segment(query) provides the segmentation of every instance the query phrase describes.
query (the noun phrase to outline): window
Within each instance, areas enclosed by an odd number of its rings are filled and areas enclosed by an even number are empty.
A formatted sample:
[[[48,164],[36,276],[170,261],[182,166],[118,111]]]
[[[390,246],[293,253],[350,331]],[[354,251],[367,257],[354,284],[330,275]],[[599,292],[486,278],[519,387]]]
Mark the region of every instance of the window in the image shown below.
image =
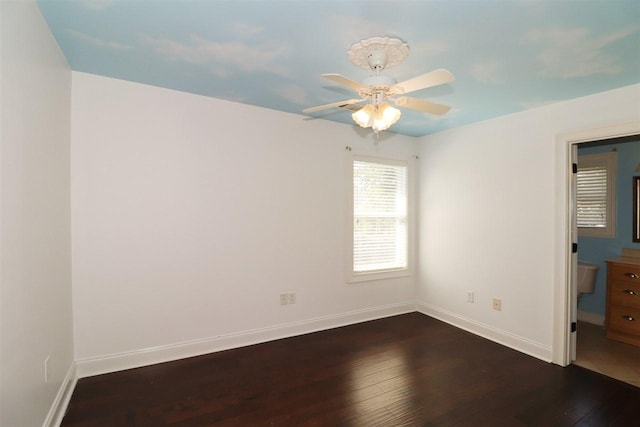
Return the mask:
[[[602,154],[582,155],[578,156],[577,187],[577,221],[579,236],[594,237],[615,237],[616,197],[616,152],[611,152]]]
[[[350,281],[358,281],[409,275],[409,178],[408,163],[403,161],[354,156],[352,163],[352,189],[351,200],[352,204],[351,255]]]

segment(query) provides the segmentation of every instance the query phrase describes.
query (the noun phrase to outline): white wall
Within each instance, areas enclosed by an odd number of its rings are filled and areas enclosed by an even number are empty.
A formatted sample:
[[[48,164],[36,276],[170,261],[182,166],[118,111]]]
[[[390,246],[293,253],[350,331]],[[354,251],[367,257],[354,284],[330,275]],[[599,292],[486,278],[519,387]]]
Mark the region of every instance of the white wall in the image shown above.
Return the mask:
[[[376,142],[371,135],[364,139],[349,126],[134,83],[74,72],[72,103],[72,212],[75,351],[80,376],[161,361],[413,309],[415,277],[355,284],[345,284],[345,173],[347,144],[360,151],[414,153],[415,139],[399,136]],[[279,293],[297,292],[297,304],[280,307]]]
[[[563,198],[557,195],[566,193],[566,148],[557,141],[558,134],[640,119],[640,86],[636,85],[499,118],[424,137],[420,142],[419,239],[420,249],[418,299],[422,311],[546,360],[551,360],[553,342],[554,290],[563,285],[565,262],[563,242],[566,231]],[[492,310],[493,297],[502,298],[502,312]],[[475,303],[466,303],[467,291],[475,292]]]
[[[70,110],[71,72],[34,1],[1,1],[0,6],[0,52],[1,56],[0,81],[0,257],[0,371],[1,381],[0,426],[37,426],[51,418],[50,408],[55,407],[73,366],[72,333],[70,233]],[[44,382],[44,360],[50,355],[50,381]]]

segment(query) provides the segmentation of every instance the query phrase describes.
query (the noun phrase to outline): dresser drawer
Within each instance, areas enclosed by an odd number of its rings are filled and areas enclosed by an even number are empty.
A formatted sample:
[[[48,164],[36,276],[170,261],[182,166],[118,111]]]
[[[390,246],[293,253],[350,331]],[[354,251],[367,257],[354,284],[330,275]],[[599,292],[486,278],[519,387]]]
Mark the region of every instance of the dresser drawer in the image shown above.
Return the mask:
[[[634,335],[640,335],[640,310],[617,307],[610,307],[609,323],[608,327],[613,331],[625,334]]]
[[[613,306],[633,308],[640,311],[640,283],[622,282],[617,281],[610,284],[609,297],[610,295],[610,304]]]
[[[640,284],[640,265],[625,264],[619,263],[609,263],[608,268],[610,269],[609,274],[609,279],[613,281],[623,281],[629,283],[635,283]]]

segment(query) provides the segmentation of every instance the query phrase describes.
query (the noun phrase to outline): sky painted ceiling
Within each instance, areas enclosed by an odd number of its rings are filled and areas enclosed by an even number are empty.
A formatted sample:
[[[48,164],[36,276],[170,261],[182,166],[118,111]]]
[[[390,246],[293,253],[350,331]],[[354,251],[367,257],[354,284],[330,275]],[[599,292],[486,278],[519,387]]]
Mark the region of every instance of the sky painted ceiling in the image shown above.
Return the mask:
[[[360,82],[372,73],[350,63],[346,52],[354,42],[376,36],[398,37],[409,45],[410,53],[404,62],[383,72],[401,81],[439,68],[448,68],[457,78],[452,83],[411,93],[413,97],[450,105],[452,111],[441,117],[403,109],[401,120],[389,130],[397,133],[418,136],[577,97],[640,83],[640,0],[493,0],[295,1],[273,0],[258,1],[174,0],[38,0],[39,7],[73,70],[123,79],[298,114],[305,108],[358,97],[354,91],[322,78],[321,73],[338,73]],[[334,109],[311,115],[317,118],[353,124],[350,111]]]

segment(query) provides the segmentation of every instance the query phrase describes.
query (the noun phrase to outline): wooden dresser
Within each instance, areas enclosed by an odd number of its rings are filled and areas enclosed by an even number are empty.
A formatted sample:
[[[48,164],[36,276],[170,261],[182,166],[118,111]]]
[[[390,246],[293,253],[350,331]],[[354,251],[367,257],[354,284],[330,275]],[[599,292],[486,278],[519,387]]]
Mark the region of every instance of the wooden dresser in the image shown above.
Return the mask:
[[[624,255],[636,255],[635,251],[623,252],[623,257],[607,260],[606,332],[607,338],[638,346],[640,346],[640,257]]]

